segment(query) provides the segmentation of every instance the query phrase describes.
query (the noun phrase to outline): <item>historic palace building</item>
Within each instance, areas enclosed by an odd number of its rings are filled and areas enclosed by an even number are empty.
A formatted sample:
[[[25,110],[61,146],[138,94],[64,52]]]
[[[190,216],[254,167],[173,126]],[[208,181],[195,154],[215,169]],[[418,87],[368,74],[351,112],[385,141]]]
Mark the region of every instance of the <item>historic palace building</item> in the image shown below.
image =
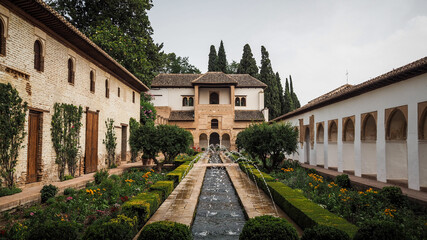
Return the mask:
[[[140,98],[140,92],[149,90],[135,76],[114,60],[56,12],[41,0],[2,0],[0,4],[0,83],[9,83],[18,91],[21,98],[28,103],[29,107],[25,129],[27,135],[17,160],[16,174],[18,179],[18,184],[41,182],[58,181],[58,174],[51,134],[51,121],[53,113],[53,107],[55,103],[65,103],[83,107],[84,111],[81,121],[83,125],[80,134],[80,153],[78,174],[93,172],[105,166],[106,149],[102,142],[105,137],[106,128],[105,123],[107,118],[113,119],[115,127],[118,145],[116,154],[119,160],[125,161],[130,157],[128,143],[129,129],[128,124],[131,117],[139,120]]]
[[[220,144],[228,148],[235,149],[235,143],[237,134],[252,123],[257,122],[268,121],[268,110],[264,108],[264,90],[267,86],[260,81],[247,74],[225,74],[221,72],[209,72],[204,74],[161,74],[155,77],[152,83],[149,93],[154,96],[153,104],[156,108],[158,117],[155,123],[162,124],[174,124],[190,131],[193,135],[195,147],[205,148],[210,144]]]
[[[294,111],[277,118],[273,121],[288,121],[298,128],[300,133],[298,153],[290,157],[309,164],[352,174],[361,177],[372,178],[382,182],[390,182],[418,190],[427,190],[427,57],[419,60],[357,85],[345,85],[333,91],[313,100],[306,105]]]

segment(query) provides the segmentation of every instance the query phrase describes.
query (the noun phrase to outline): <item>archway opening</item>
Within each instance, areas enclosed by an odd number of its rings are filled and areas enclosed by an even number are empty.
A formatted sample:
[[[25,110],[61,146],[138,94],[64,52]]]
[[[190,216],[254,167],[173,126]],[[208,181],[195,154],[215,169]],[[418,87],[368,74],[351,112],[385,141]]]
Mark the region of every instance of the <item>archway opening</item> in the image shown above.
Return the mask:
[[[206,134],[202,133],[199,137],[199,144],[200,148],[207,148],[208,146],[208,139]]]
[[[223,134],[222,137],[222,145],[228,149],[231,147],[230,139],[230,135],[228,134]]]
[[[213,91],[210,95],[210,104],[219,104],[219,97],[218,93],[214,92]]]
[[[407,132],[407,124],[406,119],[402,111],[398,109],[394,110],[396,111],[393,111],[390,117],[388,122],[387,133],[387,140],[406,140]]]
[[[375,120],[371,114],[368,114],[365,119],[362,129],[362,141],[376,140],[377,136],[377,133],[376,124]]]
[[[337,142],[337,133],[338,131],[337,126],[334,120],[330,125],[329,130],[328,136],[328,140],[332,142]]]
[[[376,152],[377,154],[376,148],[377,130],[376,121],[372,114],[367,114],[363,120],[361,136],[361,155],[362,153],[361,162],[361,171],[362,177],[368,177],[373,179],[377,179],[377,163]]]
[[[209,145],[214,145],[218,144],[219,146],[220,142],[220,138],[218,133],[214,132],[215,133],[211,133],[210,136],[209,141]]]
[[[316,141],[319,143],[323,143],[324,139],[324,131],[323,124],[319,124],[318,129],[317,127],[317,132]]]
[[[310,161],[310,131],[309,127],[306,127],[305,130],[304,147],[305,151],[304,152],[305,154],[304,158],[304,162],[308,164]]]
[[[354,124],[352,120],[350,119],[348,119],[345,124],[344,128],[343,141],[354,141]]]

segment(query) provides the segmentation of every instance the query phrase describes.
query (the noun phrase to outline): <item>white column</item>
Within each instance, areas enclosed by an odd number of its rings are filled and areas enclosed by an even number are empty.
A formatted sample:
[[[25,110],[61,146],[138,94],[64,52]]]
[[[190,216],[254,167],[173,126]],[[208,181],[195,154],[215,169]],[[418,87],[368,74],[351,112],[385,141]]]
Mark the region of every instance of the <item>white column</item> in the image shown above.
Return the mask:
[[[418,126],[417,122],[418,118],[417,103],[408,104],[408,124],[407,128],[408,130],[407,139],[408,161],[408,187],[416,190],[420,190],[419,166],[418,131]]]
[[[327,169],[328,167],[328,141],[329,143],[328,136],[328,131],[329,133],[328,126],[329,128],[327,119],[324,124],[324,142],[323,146],[324,150],[324,168]]]
[[[356,114],[355,117],[355,129],[354,148],[354,158],[355,176],[361,176],[361,127],[362,123],[361,120],[361,116],[360,114]]]
[[[379,109],[377,113],[377,140],[376,144],[377,160],[377,180],[382,182],[386,182],[386,152],[385,131],[385,110],[383,109]]]
[[[338,158],[338,172],[343,172],[343,150],[342,133],[342,117],[338,118],[338,122],[337,131],[338,131],[337,136],[337,140]]]

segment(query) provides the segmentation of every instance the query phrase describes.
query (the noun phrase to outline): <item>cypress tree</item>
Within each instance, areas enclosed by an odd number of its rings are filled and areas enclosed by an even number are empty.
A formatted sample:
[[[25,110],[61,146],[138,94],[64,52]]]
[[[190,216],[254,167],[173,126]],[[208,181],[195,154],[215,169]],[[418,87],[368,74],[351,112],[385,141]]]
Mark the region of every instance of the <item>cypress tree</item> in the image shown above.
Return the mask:
[[[280,114],[279,112],[278,116],[282,115],[286,113],[285,110],[285,101],[283,89],[281,82],[281,80],[278,72],[276,72],[276,81],[278,85],[278,95],[280,99]]]
[[[220,71],[224,73],[228,72],[227,71],[227,65],[226,55],[223,43],[223,42],[221,39],[220,46],[218,52],[218,56],[216,66],[216,71]]]
[[[276,82],[276,78],[271,66],[271,63],[269,59],[269,54],[263,45],[261,48],[261,53],[262,57],[261,61],[260,80],[267,85],[264,95],[265,103],[265,107],[269,108],[269,119],[273,119],[279,115],[281,106],[280,105],[280,101],[278,95],[278,87]]]
[[[291,96],[293,103],[293,109],[301,108],[300,103],[296,94],[293,90],[293,86],[292,79],[291,75],[289,76],[290,80],[290,90]]]
[[[285,90],[285,96],[284,94],[285,102],[284,113],[287,113],[292,111],[293,109],[294,111],[294,105],[292,99],[291,93],[290,93],[288,80],[286,77]]]
[[[258,74],[258,68],[256,64],[256,62],[251,51],[250,45],[248,44],[246,44],[243,49],[242,59],[241,59],[239,67],[237,71],[237,73],[242,74],[248,74],[254,77]]]
[[[214,45],[211,45],[210,48],[209,58],[208,65],[208,72],[217,71],[216,62],[217,64],[217,55],[216,50]]]

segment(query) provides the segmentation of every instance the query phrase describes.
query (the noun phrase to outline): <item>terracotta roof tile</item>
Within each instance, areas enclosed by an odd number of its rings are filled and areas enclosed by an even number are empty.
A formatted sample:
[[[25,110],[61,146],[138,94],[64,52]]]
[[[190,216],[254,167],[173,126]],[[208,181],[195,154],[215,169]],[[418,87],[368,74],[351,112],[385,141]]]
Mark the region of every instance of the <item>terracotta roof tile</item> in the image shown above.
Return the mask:
[[[276,118],[270,121],[275,121],[284,120],[297,115],[341,101],[378,89],[398,82],[404,81],[417,76],[427,73],[427,56],[418,60],[372,79],[351,87],[339,88],[332,91],[330,95],[326,94],[324,98],[320,97],[311,101],[307,104],[293,111]]]
[[[264,121],[264,116],[261,111],[253,110],[235,110],[235,121]]]
[[[268,86],[257,79],[247,74],[225,74],[221,72],[209,72],[204,74],[160,74],[155,77],[152,82],[151,87],[155,88],[164,87],[193,87],[193,84],[237,84],[236,88],[249,88],[254,87],[261,88],[265,88]]]

